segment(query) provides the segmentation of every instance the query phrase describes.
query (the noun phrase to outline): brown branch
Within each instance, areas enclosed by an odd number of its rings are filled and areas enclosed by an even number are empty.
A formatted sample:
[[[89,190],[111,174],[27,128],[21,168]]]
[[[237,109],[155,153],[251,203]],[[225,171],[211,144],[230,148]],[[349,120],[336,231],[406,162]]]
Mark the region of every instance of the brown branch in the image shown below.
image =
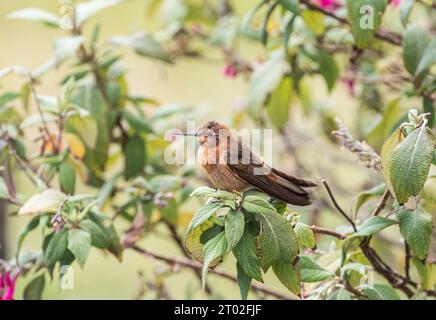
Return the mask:
[[[346,239],[346,236],[340,233],[336,232],[335,231],[323,228],[314,225],[312,226],[311,227],[312,231],[315,233],[321,234],[328,235],[335,237],[342,240]]]
[[[328,193],[335,207],[342,216],[349,222],[352,227],[354,231],[358,231],[354,222],[345,212],[340,206],[334,196],[327,182],[323,179],[322,182]]]
[[[185,258],[172,258],[168,257],[155,253],[153,253],[136,245],[131,248],[131,249],[146,257],[158,260],[166,263],[172,266],[179,265],[179,266],[196,270],[201,270],[203,266],[199,263]],[[279,299],[288,300],[293,300],[294,298],[283,294],[255,283],[253,283],[250,288],[254,291],[258,293],[262,293]],[[231,281],[237,283],[237,278],[233,275],[216,267],[215,269],[210,269],[209,272]]]
[[[405,273],[405,277],[410,280],[410,267],[411,251],[409,246],[405,242],[405,265],[404,269]]]
[[[394,45],[401,46],[402,44],[402,37],[400,34],[380,28],[375,34],[375,37],[381,40],[385,41]],[[305,4],[309,9],[323,13],[323,14],[332,18],[345,25],[350,25],[350,22],[348,20],[337,15],[333,12],[323,8],[315,4],[309,0],[301,0],[301,2]]]
[[[384,209],[389,198],[391,194],[389,190],[389,189],[385,191],[381,200],[377,205],[375,209],[371,215],[372,216],[378,216],[380,212]]]

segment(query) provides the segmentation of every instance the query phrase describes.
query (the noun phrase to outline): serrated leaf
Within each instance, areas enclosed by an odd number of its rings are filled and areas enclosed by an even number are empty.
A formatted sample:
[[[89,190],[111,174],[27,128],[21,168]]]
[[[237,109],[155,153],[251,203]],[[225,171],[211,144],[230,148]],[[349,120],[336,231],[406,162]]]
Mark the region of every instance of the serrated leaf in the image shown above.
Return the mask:
[[[334,273],[331,272],[322,267],[317,263],[309,256],[300,256],[301,276],[301,281],[307,283],[318,282],[326,280],[334,277]]]
[[[198,209],[191,222],[188,228],[187,232],[190,233],[192,230],[206,221],[217,211],[224,206],[223,205],[223,204],[219,202],[210,201],[200,208]]]
[[[58,232],[53,234],[48,243],[46,250],[44,251],[44,255],[47,268],[51,269],[55,264],[58,261],[62,258],[64,254],[67,249],[68,241],[68,233],[66,228],[64,228]]]
[[[68,231],[68,248],[74,256],[78,263],[83,268],[88,257],[89,252],[91,248],[91,238],[90,234],[86,231],[81,229],[73,228]]]
[[[429,38],[424,29],[417,25],[412,25],[407,29],[404,37],[403,50],[403,58],[404,64],[408,72],[412,75],[414,75],[425,51],[429,43]]]
[[[251,284],[252,278],[249,277],[243,270],[240,264],[237,261],[236,265],[237,269],[237,280],[240,291],[242,301],[247,299],[249,289]]]
[[[246,229],[243,234],[240,240],[233,250],[233,253],[240,266],[245,273],[250,277],[259,281],[263,281],[262,278],[262,274],[260,266],[260,261],[257,255],[257,251],[256,240],[254,236]]]
[[[406,242],[414,253],[418,259],[424,259],[427,255],[429,248],[431,238],[432,230],[432,218],[430,214],[424,211],[423,207],[419,207],[413,211],[402,209],[397,212],[396,215],[399,221],[400,231]]]
[[[373,216],[368,219],[361,225],[357,228],[357,232],[352,236],[369,236],[379,232],[384,229],[392,225],[396,224],[398,223],[394,220],[390,219],[379,216]]]
[[[18,215],[38,214],[49,213],[54,213],[58,210],[61,203],[65,200],[66,196],[65,194],[55,189],[46,189],[46,190],[29,198],[24,204],[18,211]]]
[[[282,128],[288,120],[289,110],[289,106],[292,94],[293,89],[292,84],[292,79],[289,77],[284,77],[281,81],[277,87],[272,93],[267,106],[267,112],[270,119],[273,124],[278,128]]]
[[[75,12],[75,24],[80,27],[85,21],[94,15],[102,10],[107,8],[119,4],[124,0],[90,0],[92,1],[83,2],[76,5]]]
[[[275,208],[267,201],[259,197],[255,196],[245,196],[242,202],[242,207],[246,210],[253,213],[255,213],[276,212]]]
[[[303,249],[305,248],[314,249],[316,248],[316,244],[315,237],[313,231],[310,226],[301,222],[297,222],[294,227],[294,230],[297,236],[299,244],[300,244]]]
[[[390,177],[390,170],[393,152],[396,146],[402,141],[403,135],[401,128],[397,128],[384,143],[381,152],[381,161],[383,174],[385,182],[391,193],[394,194],[392,184]]]
[[[45,276],[43,272],[42,274],[38,276],[31,280],[25,288],[23,292],[23,299],[26,300],[40,300],[42,299],[42,295],[45,285]]]
[[[212,221],[207,221],[203,223],[192,229],[192,231],[186,234],[185,237],[184,244],[187,252],[196,260],[203,263],[203,249],[204,245],[201,239],[202,235],[208,230],[212,228],[214,225]]]
[[[210,240],[204,245],[203,252],[203,259],[204,259],[202,271],[202,287],[204,291],[206,284],[206,280],[208,269],[211,263],[215,260],[222,257],[227,251],[228,247],[227,241],[224,232],[222,232]]]
[[[295,261],[294,263],[283,260],[275,260],[272,264],[273,271],[282,284],[292,292],[297,295],[299,295],[301,290],[300,279],[300,265],[298,261]]]
[[[39,8],[24,8],[26,9],[21,9],[13,12],[7,15],[5,19],[21,19],[33,21],[41,22],[49,26],[55,27],[59,27],[59,18],[51,12],[46,11]]]
[[[245,222],[243,213],[239,210],[230,210],[225,217],[224,223],[225,229],[225,234],[227,239],[229,250],[231,250],[237,245],[241,238],[244,232]]]
[[[274,211],[266,211],[262,213],[258,213],[261,223],[261,233],[259,238],[261,254],[261,263],[262,269],[266,272],[274,261],[279,260],[289,263],[293,263],[299,251],[297,238],[294,231],[289,222],[276,212]]]
[[[435,141],[434,137],[430,130],[425,126],[421,126],[420,128],[416,129],[411,133],[399,144],[394,149],[389,169],[389,178],[392,183],[394,193],[397,199],[400,204],[406,203],[410,196],[415,196],[419,195],[427,177],[432,160]]]
[[[216,189],[211,188],[202,186],[194,190],[190,195],[190,197],[210,197],[218,199],[235,200],[237,199],[237,196],[233,193],[222,190]]]
[[[374,187],[359,194],[359,195],[356,201],[355,208],[355,213],[357,214],[362,205],[366,203],[366,202],[374,197],[378,196],[383,195],[384,192],[386,188],[386,184],[382,183]]]
[[[140,136],[134,135],[136,136],[129,137],[126,142],[123,146],[124,162],[124,176],[126,180],[130,179],[130,178],[134,177],[142,172],[144,168],[146,159],[146,155],[145,144],[143,140]]]
[[[381,23],[383,14],[386,7],[386,1],[374,0],[347,0],[347,6],[349,19],[351,23],[351,28],[357,47],[362,48],[368,46],[378,29]]]

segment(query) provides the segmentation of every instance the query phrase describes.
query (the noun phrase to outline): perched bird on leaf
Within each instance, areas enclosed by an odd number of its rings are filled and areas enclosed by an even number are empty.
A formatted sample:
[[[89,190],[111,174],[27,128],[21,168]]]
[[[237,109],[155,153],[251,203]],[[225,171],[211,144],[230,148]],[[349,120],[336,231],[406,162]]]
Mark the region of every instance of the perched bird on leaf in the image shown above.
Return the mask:
[[[272,197],[293,205],[304,206],[312,204],[308,193],[304,188],[314,187],[317,185],[310,181],[296,178],[274,168],[265,163],[261,158],[251,152],[251,149],[243,143],[240,138],[236,139],[231,135],[231,131],[225,126],[214,121],[210,121],[193,133],[188,133],[182,134],[188,136],[194,136],[198,139],[200,146],[198,153],[198,158],[202,166],[205,170],[209,179],[217,188],[231,192],[234,190],[241,192],[248,188],[253,187],[261,190]]]

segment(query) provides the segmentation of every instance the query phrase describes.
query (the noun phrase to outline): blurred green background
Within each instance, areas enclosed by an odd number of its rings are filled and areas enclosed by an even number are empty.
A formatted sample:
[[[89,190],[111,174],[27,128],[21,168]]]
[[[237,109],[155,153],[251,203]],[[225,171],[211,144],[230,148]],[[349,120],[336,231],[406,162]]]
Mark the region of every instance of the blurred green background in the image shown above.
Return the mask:
[[[127,79],[131,93],[154,97],[163,103],[179,102],[195,106],[195,120],[198,124],[211,119],[229,123],[235,110],[243,103],[247,90],[247,83],[241,78],[232,79],[223,76],[224,63],[219,52],[209,52],[210,60],[182,58],[173,65],[167,65],[148,59],[142,58],[126,49],[121,63],[128,71]],[[137,273],[142,272],[147,279],[153,281],[155,274],[166,270],[167,266],[126,250],[121,264],[111,256],[104,256],[93,248],[83,271],[74,263],[74,290],[60,290],[56,275],[44,294],[44,299],[131,299],[136,297],[141,283]],[[354,156],[342,151],[315,130],[320,130],[319,119],[309,119],[303,115],[302,109],[296,106],[291,113],[293,130],[299,134],[294,140],[300,157],[311,171],[311,179],[319,182],[324,177],[330,178],[346,210],[353,208],[353,201],[350,195],[354,195],[373,178],[372,173],[357,162]],[[33,69],[43,64],[51,54],[53,38],[64,35],[59,31],[55,31],[40,24],[21,20],[4,20],[5,15],[17,9],[36,6],[49,11],[58,12],[59,6],[55,0],[1,0],[0,8],[0,68],[18,64]],[[137,31],[154,31],[160,27],[159,16],[147,16],[147,0],[131,0],[101,12],[88,23],[84,33],[89,33],[95,21],[102,24],[101,40],[110,36],[127,34]],[[345,87],[340,82],[329,95],[321,78],[314,77],[310,85],[311,96],[318,108],[337,114],[352,127],[358,109],[357,100],[350,98]],[[171,298],[203,298],[198,281],[189,270],[182,270],[165,278]],[[167,231],[164,227],[157,236],[145,237],[141,245],[153,251],[181,257],[180,252],[166,235]],[[7,218],[7,250],[9,259],[15,249],[15,241],[20,229],[29,221],[28,217]],[[239,299],[239,291],[235,284],[211,274],[208,281],[223,295],[216,298]],[[59,79],[63,76],[62,67],[44,76],[44,81],[37,87],[40,94],[57,95]],[[273,162],[275,166],[292,173],[295,169],[293,161],[283,156],[283,146],[281,142],[274,144]],[[266,52],[261,46],[246,42],[239,42],[239,50],[247,59],[262,59]],[[327,227],[342,223],[337,214],[327,210],[319,212],[320,225]],[[40,248],[41,235],[31,234],[23,246],[28,249]],[[1,90],[18,88],[21,80],[14,75],[1,83]],[[232,1],[237,12],[244,14],[256,1]],[[23,194],[30,195],[35,190],[25,179],[20,179],[21,183],[18,187]],[[273,276],[266,277],[267,285],[283,292],[287,292]],[[229,257],[224,261],[223,268],[235,274],[234,259]],[[185,209],[188,213],[193,213],[199,204],[195,202]],[[17,293],[21,292],[28,279],[18,281]],[[385,253],[394,258],[395,251]],[[119,224],[120,230],[127,229],[125,225]],[[309,129],[315,133],[308,136]]]

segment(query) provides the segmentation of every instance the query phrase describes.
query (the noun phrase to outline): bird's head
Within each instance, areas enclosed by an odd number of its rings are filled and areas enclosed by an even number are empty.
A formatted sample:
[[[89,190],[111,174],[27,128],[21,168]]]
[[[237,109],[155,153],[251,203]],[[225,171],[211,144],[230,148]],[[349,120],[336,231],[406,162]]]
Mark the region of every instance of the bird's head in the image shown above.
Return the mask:
[[[217,144],[224,139],[230,137],[230,130],[226,126],[219,123],[215,121],[210,121],[205,124],[197,129],[194,133],[185,133],[182,135],[189,136],[195,136],[201,145],[206,144],[209,146],[212,146]]]

